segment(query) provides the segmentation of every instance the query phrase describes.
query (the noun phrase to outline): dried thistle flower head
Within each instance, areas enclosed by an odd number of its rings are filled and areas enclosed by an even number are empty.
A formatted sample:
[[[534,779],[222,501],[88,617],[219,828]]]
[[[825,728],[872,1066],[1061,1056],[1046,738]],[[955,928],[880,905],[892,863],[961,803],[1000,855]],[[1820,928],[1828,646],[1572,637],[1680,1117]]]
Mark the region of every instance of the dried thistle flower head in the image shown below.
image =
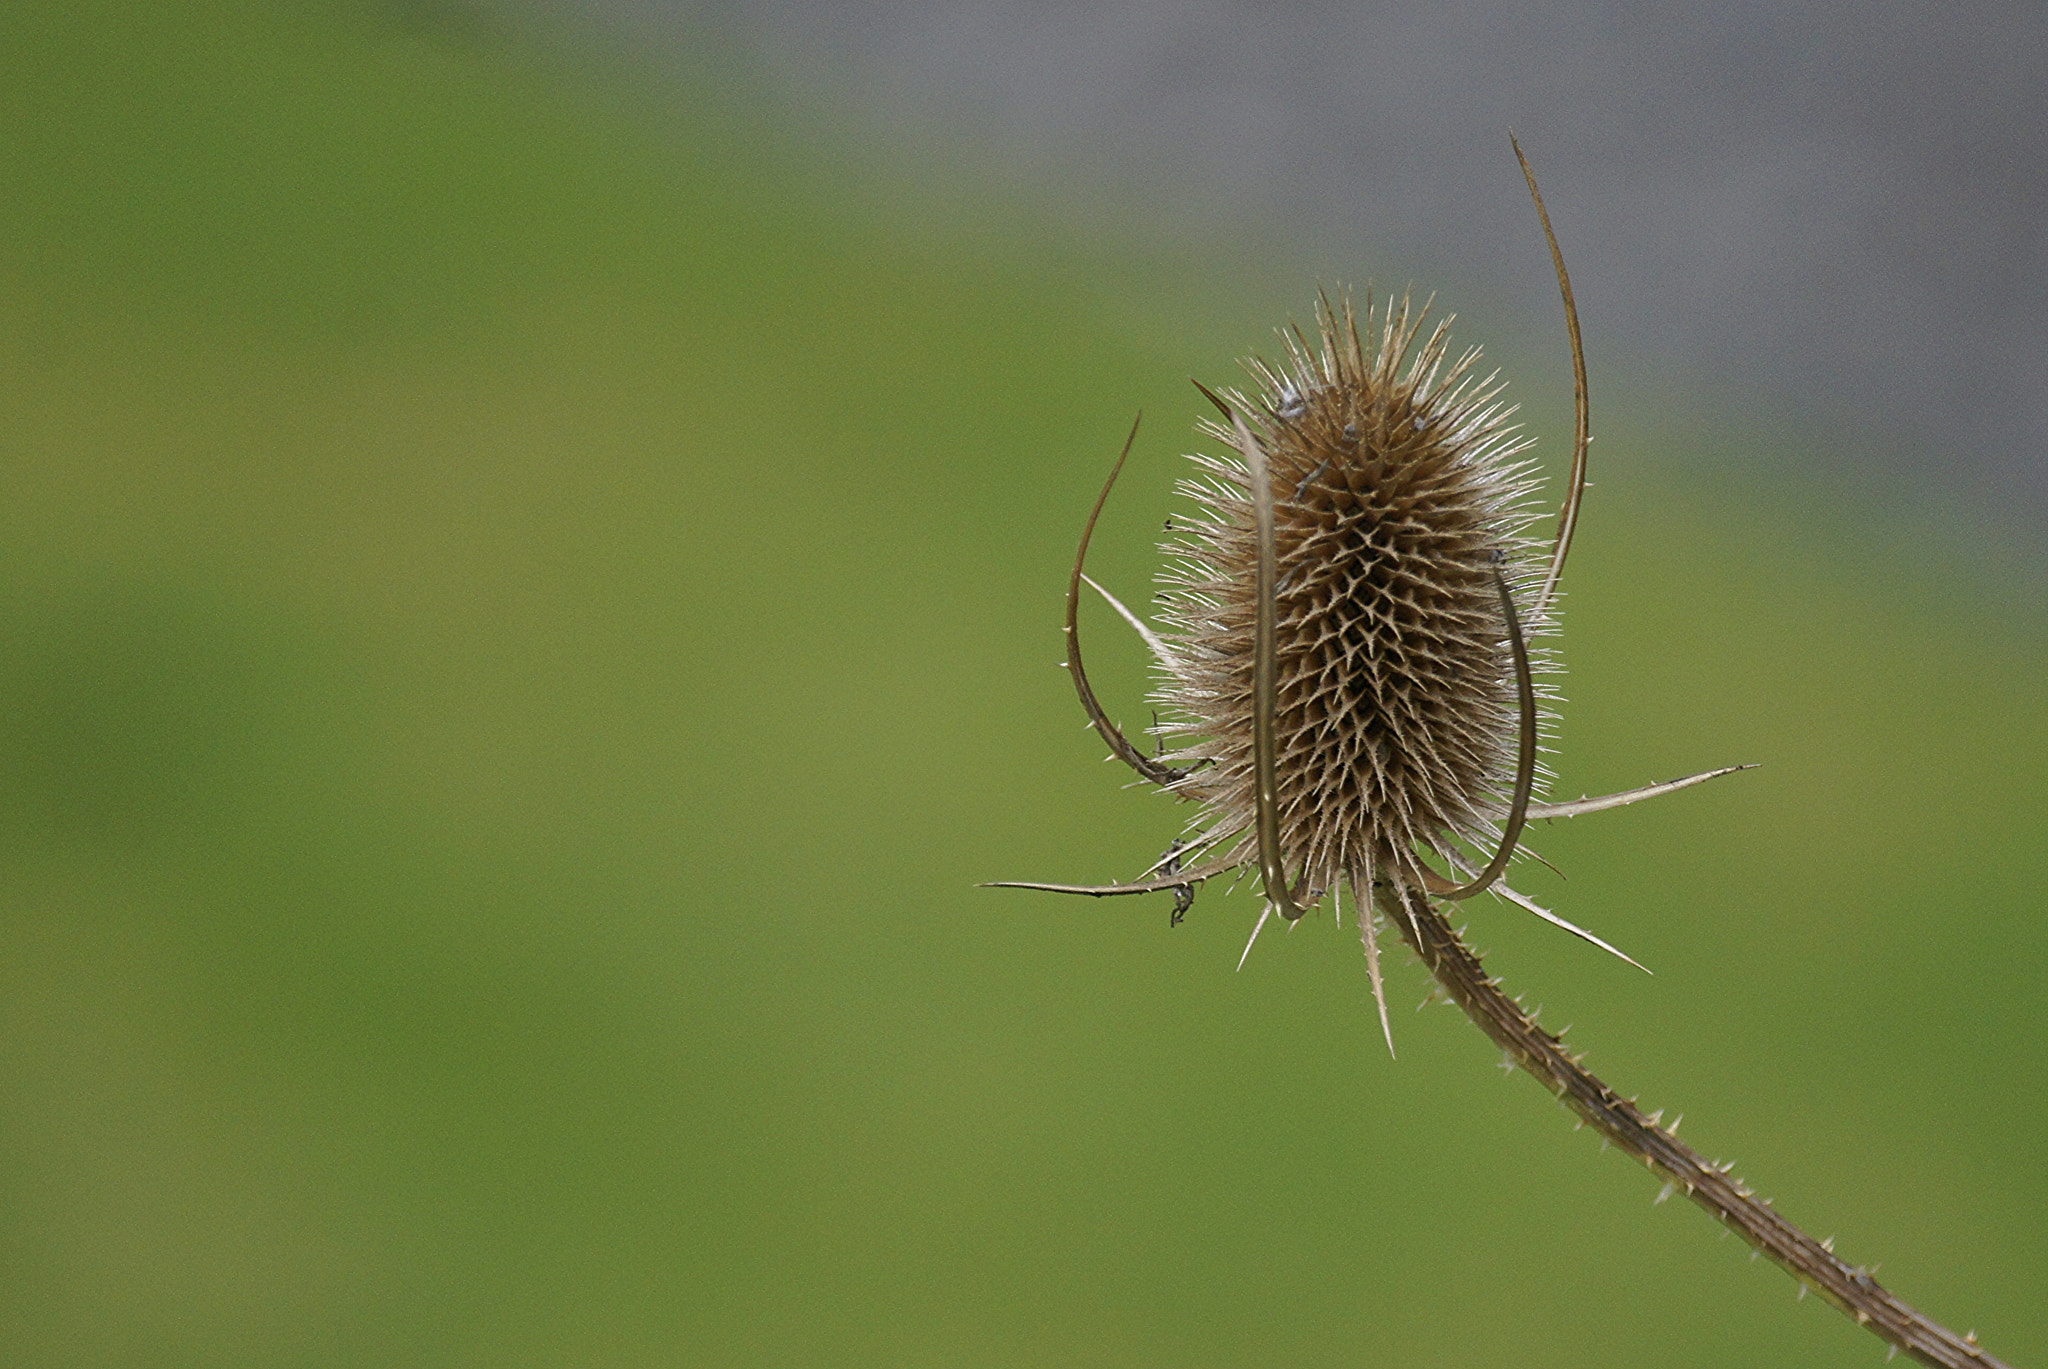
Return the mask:
[[[1424,333],[1426,312],[1401,299],[1360,323],[1349,302],[1321,301],[1316,341],[1290,332],[1285,366],[1249,363],[1259,392],[1224,396],[1263,453],[1271,494],[1276,582],[1273,595],[1273,716],[1280,857],[1294,875],[1296,904],[1312,904],[1343,879],[1368,892],[1378,872],[1413,880],[1418,851],[1455,861],[1457,844],[1489,849],[1498,843],[1512,803],[1521,722],[1516,672],[1499,584],[1529,596],[1542,581],[1526,532],[1536,516],[1526,501],[1537,486],[1494,375],[1477,375],[1478,349],[1451,358],[1448,318]],[[1191,766],[1174,788],[1205,807],[1195,845],[1249,855],[1257,830],[1256,693],[1259,534],[1252,474],[1244,461],[1195,456],[1202,476],[1180,487],[1206,514],[1170,545],[1162,702],[1186,744],[1165,759]],[[1525,637],[1546,630],[1547,612],[1522,615]],[[1231,444],[1234,432],[1209,421],[1205,434]]]
[[[1171,544],[1163,634],[1094,585],[1155,652],[1177,751],[1149,757],[1111,722],[1086,679],[1077,616],[1088,542],[1136,434],[1135,426],[1088,519],[1070,578],[1066,605],[1067,666],[1089,720],[1120,760],[1200,810],[1189,831],[1137,881],[1108,885],[1006,884],[1095,897],[1172,891],[1177,923],[1201,881],[1257,861],[1266,902],[1251,939],[1275,911],[1291,921],[1349,884],[1383,1029],[1393,1045],[1379,963],[1377,921],[1385,913],[1444,990],[1485,1034],[1605,1137],[1667,1180],[1659,1200],[1679,1190],[1894,1347],[1929,1365],[2001,1367],[1971,1336],[1959,1337],[1889,1295],[1870,1274],[1791,1225],[1745,1185],[1677,1139],[1676,1130],[1600,1081],[1499,987],[1438,906],[1488,889],[1613,952],[1501,882],[1528,819],[1573,816],[1660,795],[1745,767],[1730,767],[1624,793],[1555,804],[1533,801],[1540,704],[1528,636],[1545,634],[1585,484],[1588,413],[1585,368],[1571,286],[1533,174],[1515,146],[1559,276],[1574,361],[1576,431],[1571,477],[1545,567],[1531,538],[1533,480],[1493,376],[1476,376],[1477,350],[1450,359],[1448,320],[1430,329],[1406,299],[1360,321],[1347,300],[1320,303],[1316,342],[1291,332],[1282,367],[1250,362],[1256,393],[1207,394],[1226,420],[1203,429],[1235,450],[1235,458],[1194,457],[1202,475],[1181,487],[1205,512]]]
[[[1401,918],[1404,937],[1418,940],[1413,909],[1490,890],[1618,956],[1623,954],[1502,883],[1528,819],[1574,816],[1680,789],[1740,766],[1589,800],[1536,803],[1540,654],[1527,641],[1552,632],[1551,603],[1576,527],[1589,439],[1585,371],[1571,286],[1532,172],[1522,160],[1563,293],[1575,374],[1575,442],[1569,482],[1546,563],[1530,536],[1536,481],[1494,375],[1479,375],[1477,348],[1451,358],[1448,319],[1431,327],[1406,298],[1360,320],[1346,297],[1319,302],[1316,341],[1292,330],[1282,366],[1249,361],[1255,393],[1206,394],[1225,420],[1202,429],[1234,449],[1234,458],[1194,457],[1201,474],[1181,487],[1205,512],[1170,545],[1165,633],[1157,632],[1083,573],[1089,540],[1137,431],[1111,471],[1084,530],[1066,596],[1067,664],[1085,712],[1113,752],[1144,777],[1201,808],[1189,831],[1137,881],[1100,886],[1003,881],[1008,886],[1101,896],[1173,891],[1177,922],[1204,880],[1258,861],[1266,904],[1245,951],[1274,912],[1292,921],[1349,885],[1383,1029],[1392,1045],[1377,943],[1380,910]],[[1090,584],[1145,638],[1158,660],[1174,752],[1149,757],[1111,722],[1087,680],[1078,639],[1081,585]]]

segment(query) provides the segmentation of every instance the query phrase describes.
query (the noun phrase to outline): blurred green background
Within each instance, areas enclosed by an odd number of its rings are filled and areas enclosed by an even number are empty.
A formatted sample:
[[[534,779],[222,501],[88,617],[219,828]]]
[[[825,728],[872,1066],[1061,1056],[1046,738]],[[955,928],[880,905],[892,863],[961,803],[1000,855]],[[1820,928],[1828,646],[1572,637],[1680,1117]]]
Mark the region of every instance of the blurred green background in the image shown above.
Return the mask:
[[[1448,1008],[1408,1013],[1427,985],[1411,960],[1392,970],[1400,1060],[1381,1047],[1355,936],[1318,917],[1233,970],[1255,903],[1216,886],[1169,932],[1166,901],[1095,903],[972,888],[987,878],[1113,879],[1144,867],[1181,818],[1103,765],[1057,666],[1059,593],[1080,518],[1135,408],[1151,415],[1094,560],[1105,581],[1142,599],[1202,377],[1223,381],[1314,288],[1223,261],[1124,256],[992,215],[946,217],[796,136],[711,70],[679,101],[544,35],[432,5],[11,3],[0,24],[0,1361],[21,1365],[1854,1365],[1883,1348],[1595,1141]],[[1607,419],[1570,588],[1558,793],[1604,792],[1735,760],[1767,766],[1686,795],[1544,831],[1522,886],[1652,965],[1649,978],[1486,899],[1468,910],[1473,939],[1618,1088],[1687,1115],[1684,1133],[1910,1300],[2018,1364],[2048,1364],[2048,992],[2043,992],[2048,632],[2040,583],[1965,581],[1903,531],[1816,506],[1769,450],[1676,468],[1644,455],[1678,439],[1623,408]],[[1104,612],[1091,619],[1103,693],[1142,723],[1142,655]],[[1569,435],[1554,396],[1537,409],[1553,456]],[[1518,388],[1559,388],[1557,357]]]

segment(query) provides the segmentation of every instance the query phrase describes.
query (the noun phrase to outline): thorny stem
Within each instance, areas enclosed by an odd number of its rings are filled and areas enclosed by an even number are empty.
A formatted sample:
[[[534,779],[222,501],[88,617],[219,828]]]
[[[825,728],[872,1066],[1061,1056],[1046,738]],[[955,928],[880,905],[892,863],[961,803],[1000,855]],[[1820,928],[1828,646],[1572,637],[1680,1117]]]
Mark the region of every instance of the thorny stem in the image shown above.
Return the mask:
[[[1424,891],[1382,884],[1375,891],[1377,902],[1449,995],[1490,1039],[1609,1141],[1656,1172],[1796,1278],[1914,1360],[1946,1369],[2008,1369],[1968,1337],[1960,1337],[1891,1296],[1864,1267],[1850,1265],[1780,1216],[1723,1167],[1708,1162],[1589,1072],[1502,990]]]

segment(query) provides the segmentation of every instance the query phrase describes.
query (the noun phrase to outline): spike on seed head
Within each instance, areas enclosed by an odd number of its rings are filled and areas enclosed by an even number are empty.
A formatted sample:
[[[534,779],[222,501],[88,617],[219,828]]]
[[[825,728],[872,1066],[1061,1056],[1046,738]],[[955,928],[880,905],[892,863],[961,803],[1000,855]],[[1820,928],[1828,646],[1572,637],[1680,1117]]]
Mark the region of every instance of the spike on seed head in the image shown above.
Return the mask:
[[[1535,482],[1494,376],[1477,374],[1478,349],[1451,356],[1448,318],[1426,329],[1426,311],[1404,299],[1359,319],[1349,298],[1319,305],[1317,341],[1288,332],[1286,364],[1248,363],[1257,392],[1224,397],[1246,420],[1264,457],[1274,513],[1274,721],[1281,857],[1311,898],[1345,878],[1364,891],[1380,871],[1404,883],[1420,882],[1416,852],[1494,844],[1506,820],[1517,761],[1518,689],[1502,584],[1525,593],[1542,578],[1528,533]],[[1160,696],[1183,743],[1165,761],[1193,765],[1174,787],[1205,806],[1199,845],[1249,851],[1256,811],[1254,641],[1258,618],[1254,492],[1247,462],[1196,456],[1204,477],[1181,485],[1205,513],[1170,542]],[[1549,631],[1547,607],[1519,615],[1525,636]],[[1235,431],[1209,422],[1206,435],[1237,446]]]

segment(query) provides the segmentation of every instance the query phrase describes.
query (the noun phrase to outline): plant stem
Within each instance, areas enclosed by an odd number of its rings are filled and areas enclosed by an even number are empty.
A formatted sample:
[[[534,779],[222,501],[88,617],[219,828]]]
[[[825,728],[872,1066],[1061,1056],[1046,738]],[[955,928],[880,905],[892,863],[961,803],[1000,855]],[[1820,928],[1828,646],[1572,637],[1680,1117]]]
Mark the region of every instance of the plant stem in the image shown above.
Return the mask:
[[[1724,1167],[1708,1162],[1589,1072],[1503,992],[1430,898],[1418,888],[1380,885],[1375,900],[1449,995],[1490,1039],[1618,1148],[1640,1160],[1811,1289],[1913,1359],[1944,1369],[2008,1369],[1969,1337],[1960,1337],[1891,1296],[1863,1266],[1852,1266],[1780,1216]]]

